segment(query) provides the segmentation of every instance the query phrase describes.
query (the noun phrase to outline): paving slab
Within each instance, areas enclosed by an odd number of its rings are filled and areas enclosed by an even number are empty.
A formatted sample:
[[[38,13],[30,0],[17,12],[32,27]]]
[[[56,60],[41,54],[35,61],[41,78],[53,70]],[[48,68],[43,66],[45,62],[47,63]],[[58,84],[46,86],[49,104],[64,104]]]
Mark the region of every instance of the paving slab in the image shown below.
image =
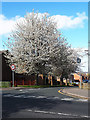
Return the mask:
[[[90,90],[77,88],[67,88],[63,89],[63,92],[69,95],[72,95],[73,97],[73,95],[77,97],[82,97],[83,98],[90,99],[90,93],[89,95],[90,91]]]

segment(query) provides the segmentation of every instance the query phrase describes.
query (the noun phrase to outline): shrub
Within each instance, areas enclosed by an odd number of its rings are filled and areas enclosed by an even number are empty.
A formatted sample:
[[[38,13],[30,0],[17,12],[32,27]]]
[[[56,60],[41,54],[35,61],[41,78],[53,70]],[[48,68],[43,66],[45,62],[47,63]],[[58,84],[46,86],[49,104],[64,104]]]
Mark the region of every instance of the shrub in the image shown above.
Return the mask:
[[[6,81],[2,81],[1,83],[0,81],[0,87],[10,87],[11,85],[11,83]]]
[[[35,88],[39,88],[52,87],[66,87],[66,85],[61,85],[63,86],[59,85],[52,85],[54,86],[48,85],[30,85],[32,86],[28,85],[17,85],[17,87],[24,87]]]

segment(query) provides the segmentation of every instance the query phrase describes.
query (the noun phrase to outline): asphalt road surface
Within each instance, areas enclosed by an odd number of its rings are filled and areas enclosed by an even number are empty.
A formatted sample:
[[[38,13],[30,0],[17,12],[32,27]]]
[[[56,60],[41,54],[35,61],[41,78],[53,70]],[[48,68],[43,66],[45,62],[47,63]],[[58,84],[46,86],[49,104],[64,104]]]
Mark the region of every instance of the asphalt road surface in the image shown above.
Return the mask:
[[[2,96],[2,118],[88,118],[88,101],[83,99],[75,98],[58,93],[58,90],[62,89],[59,87],[55,87],[53,88],[42,88],[32,89],[28,88],[15,90],[11,90],[3,91]]]

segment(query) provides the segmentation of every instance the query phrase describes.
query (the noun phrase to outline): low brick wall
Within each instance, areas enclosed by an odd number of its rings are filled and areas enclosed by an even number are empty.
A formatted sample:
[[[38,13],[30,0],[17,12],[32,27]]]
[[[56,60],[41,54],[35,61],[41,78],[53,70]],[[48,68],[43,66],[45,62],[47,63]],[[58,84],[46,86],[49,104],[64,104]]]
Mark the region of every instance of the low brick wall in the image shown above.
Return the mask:
[[[88,87],[90,90],[90,83],[88,83]]]
[[[88,83],[83,83],[83,88],[86,89],[88,88]]]
[[[90,83],[83,83],[82,88],[85,89],[90,89]]]
[[[81,83],[81,88],[83,88],[83,83]],[[79,89],[80,87],[80,82],[79,84]]]

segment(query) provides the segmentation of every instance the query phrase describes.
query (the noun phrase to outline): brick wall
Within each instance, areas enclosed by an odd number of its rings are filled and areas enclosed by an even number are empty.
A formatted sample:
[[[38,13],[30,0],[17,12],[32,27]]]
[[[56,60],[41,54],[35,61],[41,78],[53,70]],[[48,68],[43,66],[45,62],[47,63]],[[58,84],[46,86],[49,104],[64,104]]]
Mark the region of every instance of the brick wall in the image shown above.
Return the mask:
[[[3,53],[0,53],[0,68],[1,66],[0,74],[1,78],[0,76],[0,81],[11,81],[11,70],[7,63],[6,64],[5,57],[4,58]]]

